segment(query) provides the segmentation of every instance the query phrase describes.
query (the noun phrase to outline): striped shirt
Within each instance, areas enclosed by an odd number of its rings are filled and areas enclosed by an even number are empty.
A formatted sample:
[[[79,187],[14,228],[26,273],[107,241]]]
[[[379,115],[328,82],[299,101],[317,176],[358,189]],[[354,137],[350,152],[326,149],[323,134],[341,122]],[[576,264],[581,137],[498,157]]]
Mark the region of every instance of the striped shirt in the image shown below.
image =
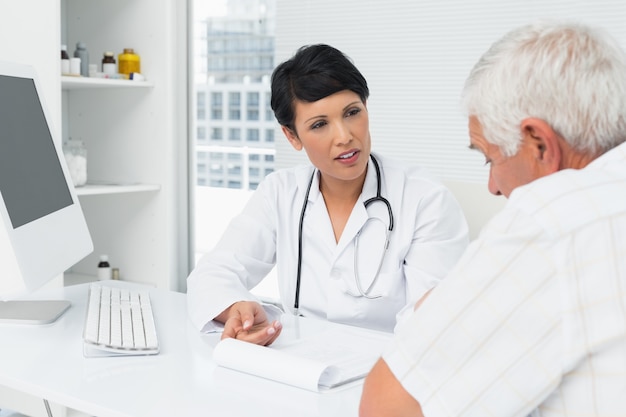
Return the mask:
[[[493,417],[526,416],[557,417],[626,416],[626,143],[606,153],[581,170],[564,170],[515,189],[504,209],[487,224],[450,274],[397,332],[393,342],[383,356],[390,369],[408,392],[419,401],[426,417],[451,416]]]

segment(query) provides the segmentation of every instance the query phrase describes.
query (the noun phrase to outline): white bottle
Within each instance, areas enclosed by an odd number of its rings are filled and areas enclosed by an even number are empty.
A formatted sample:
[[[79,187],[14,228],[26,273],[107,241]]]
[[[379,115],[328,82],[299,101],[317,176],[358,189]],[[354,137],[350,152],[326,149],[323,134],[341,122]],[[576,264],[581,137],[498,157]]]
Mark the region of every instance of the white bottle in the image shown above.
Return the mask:
[[[79,57],[73,57],[71,58],[70,59],[70,75],[79,76],[80,76],[81,60]]]
[[[101,255],[100,257],[100,261],[98,264],[97,272],[98,280],[109,280],[112,278],[111,275],[111,269],[110,265],[108,261],[108,255]]]
[[[67,52],[67,45],[63,44],[61,46],[61,73],[62,75],[66,75],[70,73],[70,58]]]

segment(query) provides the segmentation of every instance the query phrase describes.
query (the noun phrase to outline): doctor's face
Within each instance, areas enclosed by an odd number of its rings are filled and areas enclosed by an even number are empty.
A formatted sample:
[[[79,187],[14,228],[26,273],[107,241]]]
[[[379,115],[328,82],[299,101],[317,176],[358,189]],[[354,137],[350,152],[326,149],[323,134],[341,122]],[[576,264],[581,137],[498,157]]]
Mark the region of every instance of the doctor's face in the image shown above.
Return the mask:
[[[363,180],[369,158],[371,146],[371,140],[369,130],[369,119],[366,105],[361,100],[359,95],[349,90],[344,90],[314,102],[296,101],[294,106],[295,112],[295,118],[294,122],[295,132],[283,126],[283,131],[293,147],[297,150],[304,149],[313,165],[319,169],[325,182],[335,179],[345,181]]]

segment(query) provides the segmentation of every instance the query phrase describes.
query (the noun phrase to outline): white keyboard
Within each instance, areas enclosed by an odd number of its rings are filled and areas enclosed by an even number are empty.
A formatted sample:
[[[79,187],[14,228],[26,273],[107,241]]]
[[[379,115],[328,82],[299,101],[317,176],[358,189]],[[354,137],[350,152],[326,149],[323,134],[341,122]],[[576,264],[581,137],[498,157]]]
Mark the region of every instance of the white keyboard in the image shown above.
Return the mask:
[[[93,356],[86,351],[100,351],[104,354],[143,355],[157,354],[159,349],[153,313],[149,294],[147,290],[127,289],[95,283],[90,286],[83,337],[86,356]]]

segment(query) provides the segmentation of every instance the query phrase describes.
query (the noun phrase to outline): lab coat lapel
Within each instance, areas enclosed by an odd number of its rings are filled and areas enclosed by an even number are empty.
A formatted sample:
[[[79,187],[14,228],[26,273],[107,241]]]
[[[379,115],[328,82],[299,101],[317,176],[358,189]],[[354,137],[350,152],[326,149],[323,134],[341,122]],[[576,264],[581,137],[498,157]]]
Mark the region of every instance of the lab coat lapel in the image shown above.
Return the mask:
[[[309,238],[313,242],[323,244],[333,254],[336,247],[333,230],[323,197],[319,189],[319,174],[316,172],[309,194],[308,205],[305,213],[304,224],[306,231],[307,241]]]
[[[368,164],[368,169],[362,192],[358,200],[353,209],[337,246],[337,250],[335,256],[339,257],[346,247],[352,243],[356,235],[366,223],[369,217],[368,211],[365,209],[364,201],[376,195],[377,183],[377,179],[376,172],[371,161]]]

